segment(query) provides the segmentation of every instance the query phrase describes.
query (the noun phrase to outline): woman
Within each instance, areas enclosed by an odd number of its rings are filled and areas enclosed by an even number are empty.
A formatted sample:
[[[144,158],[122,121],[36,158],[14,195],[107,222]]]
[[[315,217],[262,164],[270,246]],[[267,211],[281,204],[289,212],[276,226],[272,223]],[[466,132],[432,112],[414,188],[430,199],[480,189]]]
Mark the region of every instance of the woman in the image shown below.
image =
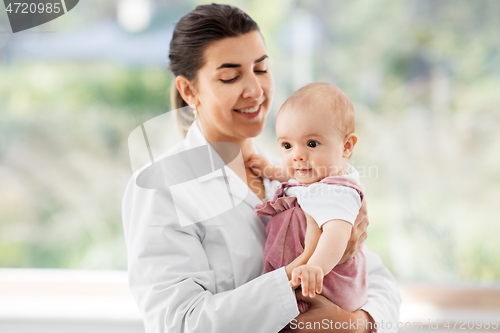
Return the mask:
[[[308,259],[300,257],[289,266],[264,274],[262,257],[265,240],[265,223],[254,215],[254,206],[273,193],[271,181],[257,177],[247,168],[243,174],[228,169],[229,176],[214,173],[207,181],[210,189],[219,187],[237,183],[233,177],[240,177],[248,194],[233,203],[233,207],[202,221],[194,218],[192,223],[180,223],[173,192],[163,189],[146,189],[138,186],[134,176],[129,183],[123,201],[123,219],[128,252],[129,276],[131,291],[143,315],[147,332],[278,332],[299,314],[295,299],[302,299],[312,304],[309,311],[297,317],[290,327],[303,327],[297,323],[329,321],[345,323],[344,330],[363,332],[371,331],[365,325],[345,327],[350,321],[397,322],[400,300],[394,280],[376,255],[366,252],[369,278],[368,302],[359,310],[352,313],[346,312],[320,295],[312,299],[294,293],[288,283],[287,272]],[[232,6],[212,4],[198,7],[183,17],[176,25],[170,46],[170,68],[176,77],[172,98],[179,125],[184,129],[185,139],[168,152],[167,156],[191,150],[210,142],[228,142],[238,145],[244,162],[254,153],[264,154],[252,139],[261,133],[269,110],[274,89],[274,81],[269,69],[265,46],[256,23],[242,11]],[[346,261],[359,251],[365,239],[368,222],[365,205],[358,216],[349,246],[342,260]],[[386,331],[379,326],[378,331]]]

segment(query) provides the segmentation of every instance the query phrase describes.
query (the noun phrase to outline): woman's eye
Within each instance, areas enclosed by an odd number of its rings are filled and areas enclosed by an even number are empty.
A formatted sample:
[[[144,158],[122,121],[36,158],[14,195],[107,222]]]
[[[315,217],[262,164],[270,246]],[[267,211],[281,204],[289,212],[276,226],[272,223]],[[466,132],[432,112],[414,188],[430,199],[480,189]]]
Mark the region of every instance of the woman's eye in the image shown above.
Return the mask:
[[[314,148],[318,146],[319,144],[319,143],[313,140],[312,140],[308,142],[308,146],[312,148]]]
[[[267,70],[255,70],[256,73],[267,73]]]
[[[224,83],[230,83],[235,82],[238,77],[237,75],[236,77],[235,77],[231,79],[226,80],[222,79],[220,80]]]
[[[282,146],[286,149],[290,149],[292,147],[291,144],[285,142],[285,143],[282,144]]]

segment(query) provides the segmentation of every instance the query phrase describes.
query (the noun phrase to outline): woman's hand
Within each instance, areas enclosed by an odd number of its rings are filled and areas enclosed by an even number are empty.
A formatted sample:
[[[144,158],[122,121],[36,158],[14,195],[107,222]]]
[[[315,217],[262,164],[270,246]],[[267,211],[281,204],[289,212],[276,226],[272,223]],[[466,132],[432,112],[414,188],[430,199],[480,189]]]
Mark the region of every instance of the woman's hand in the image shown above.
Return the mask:
[[[341,259],[338,264],[341,264],[349,260],[355,256],[360,250],[367,237],[367,230],[369,223],[367,212],[367,207],[366,200],[363,200],[359,213],[356,219],[353,227],[351,232],[351,236],[349,240],[345,251]]]
[[[250,156],[250,157],[245,163],[245,167],[246,167],[250,168],[253,173],[257,176],[263,178],[271,178],[274,172],[273,167],[274,167],[267,159],[262,156],[257,154],[254,154]]]
[[[300,290],[295,290],[297,301],[303,301],[310,304],[309,309],[292,320],[288,326],[284,328],[281,332],[293,333],[302,333],[325,332],[333,331],[353,333],[368,333],[375,330],[369,329],[374,326],[374,321],[368,313],[362,310],[358,310],[354,312],[348,312],[342,309],[330,301],[322,295],[318,295],[314,298],[303,296]],[[316,328],[313,327],[316,322]]]
[[[283,167],[276,166],[270,163],[266,158],[262,156],[257,154],[253,154],[245,163],[245,167],[250,169],[256,176],[263,178],[267,178],[273,180],[277,180],[281,182],[285,182],[291,179],[290,178]]]

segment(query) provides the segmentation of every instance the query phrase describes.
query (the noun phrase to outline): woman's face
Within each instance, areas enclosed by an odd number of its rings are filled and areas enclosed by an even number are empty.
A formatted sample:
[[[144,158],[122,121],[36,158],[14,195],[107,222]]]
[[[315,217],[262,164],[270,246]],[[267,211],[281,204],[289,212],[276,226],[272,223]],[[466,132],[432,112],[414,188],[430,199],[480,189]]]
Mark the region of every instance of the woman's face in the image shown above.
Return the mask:
[[[207,47],[204,54],[204,66],[199,70],[194,89],[195,99],[203,131],[209,141],[232,142],[256,136],[261,133],[270,108],[274,87],[274,81],[270,71],[265,47],[261,35],[257,30],[238,37],[227,38],[214,42]]]

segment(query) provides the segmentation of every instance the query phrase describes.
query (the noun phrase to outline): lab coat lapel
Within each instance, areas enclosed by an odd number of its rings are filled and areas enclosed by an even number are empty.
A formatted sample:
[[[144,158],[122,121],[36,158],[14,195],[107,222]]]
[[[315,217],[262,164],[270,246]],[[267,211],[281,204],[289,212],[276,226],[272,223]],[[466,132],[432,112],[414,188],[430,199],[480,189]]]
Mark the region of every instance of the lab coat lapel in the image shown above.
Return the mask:
[[[261,202],[260,200],[240,178],[229,168],[225,168],[226,172],[233,186],[243,190],[232,191],[233,195],[238,198],[240,203],[234,208],[225,212],[223,216],[218,216],[216,220],[223,223],[224,227],[219,230],[224,236],[225,240],[228,247],[233,267],[234,286],[239,286],[259,275],[251,276],[252,272],[247,269],[248,262],[263,257],[263,252],[266,236],[265,225],[260,218],[254,214],[254,207]],[[184,149],[186,150],[208,144],[206,140],[198,126],[196,120],[189,130],[184,141]],[[210,180],[217,180],[224,182],[222,174],[211,173]],[[219,223],[202,224],[206,227],[212,225],[220,227]],[[263,264],[260,274],[264,272]],[[255,152],[262,153],[259,148]],[[204,181],[208,180],[207,176],[204,176]]]
[[[228,177],[233,186],[238,189],[232,191],[233,196],[253,208],[258,204],[262,202],[250,189],[245,182],[242,181],[230,168],[226,167],[225,169]],[[187,132],[185,140],[185,150],[209,144],[199,128],[197,120],[195,120]],[[224,181],[222,174],[215,172],[203,177],[203,181],[206,181],[220,178],[220,181]],[[253,140],[253,146],[256,152],[260,154],[264,154],[260,148]]]

